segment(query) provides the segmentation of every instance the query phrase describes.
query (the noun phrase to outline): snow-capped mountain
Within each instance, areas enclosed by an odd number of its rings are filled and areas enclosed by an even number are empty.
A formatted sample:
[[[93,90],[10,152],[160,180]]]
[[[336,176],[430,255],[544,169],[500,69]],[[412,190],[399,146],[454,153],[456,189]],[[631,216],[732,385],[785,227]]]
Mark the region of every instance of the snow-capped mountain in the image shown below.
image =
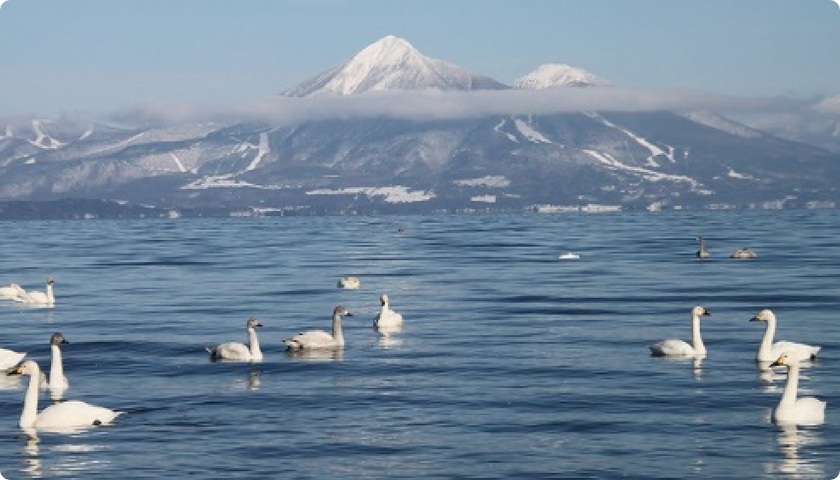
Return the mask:
[[[0,124],[0,218],[9,218],[9,202],[75,199],[72,208],[95,208],[78,198],[119,200],[101,207],[115,215],[128,214],[124,202],[149,207],[131,215],[155,211],[169,215],[173,209],[215,209],[219,212],[245,211],[259,213],[425,212],[482,209],[537,211],[600,209],[836,207],[840,199],[840,155],[811,145],[782,139],[709,112],[597,112],[474,114],[456,118],[353,116],[344,111],[339,117],[277,123],[264,119],[231,123],[194,123],[154,127],[117,127],[74,119],[30,119]],[[348,62],[289,93],[296,95],[339,95],[397,89],[424,99],[416,90],[504,88],[500,83],[474,76],[462,68],[423,56],[401,38],[387,37],[361,51]],[[528,90],[603,82],[574,69],[553,67],[538,70],[516,85],[523,90],[489,95],[546,95]],[[476,94],[449,93],[474,98]]]
[[[540,66],[535,70],[528,74],[514,81],[513,87],[517,89],[541,89],[563,87],[573,87],[602,86],[609,85],[609,82],[602,79],[587,71],[563,64],[545,64]]]
[[[504,89],[506,86],[488,77],[475,75],[465,69],[453,64],[425,56],[418,51],[406,40],[393,36],[387,36],[366,47],[345,63],[322,73],[311,79],[285,92],[283,95],[297,97],[323,95],[349,95],[369,92],[399,90],[437,90],[441,91],[466,90]]]

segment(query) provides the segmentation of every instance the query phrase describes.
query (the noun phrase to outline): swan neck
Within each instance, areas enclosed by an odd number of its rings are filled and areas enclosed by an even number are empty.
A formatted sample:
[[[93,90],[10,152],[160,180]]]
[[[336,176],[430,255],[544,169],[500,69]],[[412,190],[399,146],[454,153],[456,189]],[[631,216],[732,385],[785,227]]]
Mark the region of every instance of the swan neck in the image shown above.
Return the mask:
[[[701,336],[700,327],[700,317],[694,313],[692,320],[692,344],[695,353],[700,354],[705,354],[706,350]]]
[[[46,294],[48,303],[54,303],[53,283],[48,283],[46,286]]]
[[[19,426],[22,428],[29,428],[34,427],[37,415],[39,392],[38,384],[40,380],[40,370],[36,367],[30,375],[29,383],[27,388],[22,412],[20,417]]]
[[[344,343],[344,339],[342,330],[341,319],[341,315],[333,315],[332,328],[333,337],[337,344],[343,347]]]
[[[775,333],[776,327],[776,323],[775,318],[770,317],[766,322],[767,324],[759,349],[759,361],[766,357],[770,356],[770,353]]]
[[[59,385],[64,377],[63,370],[63,364],[62,355],[60,347],[56,345],[51,345],[51,359],[49,383],[51,385]]]
[[[798,388],[799,373],[800,369],[798,363],[793,363],[788,368],[788,374],[784,390],[780,401],[779,406],[793,405],[796,403]]]
[[[249,345],[249,349],[251,354],[253,358],[261,358],[262,354],[259,343],[257,335],[255,328],[248,328]]]

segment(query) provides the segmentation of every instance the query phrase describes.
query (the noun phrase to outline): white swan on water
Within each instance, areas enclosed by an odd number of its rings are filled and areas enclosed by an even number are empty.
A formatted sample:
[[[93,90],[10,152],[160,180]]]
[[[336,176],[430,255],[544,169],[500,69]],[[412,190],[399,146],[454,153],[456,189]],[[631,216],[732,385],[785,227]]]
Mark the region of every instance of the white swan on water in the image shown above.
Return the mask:
[[[403,324],[403,319],[402,315],[390,309],[389,304],[389,298],[387,294],[382,294],[380,297],[381,308],[374,321],[374,326],[378,328],[382,328],[398,326]]]
[[[707,258],[710,256],[710,252],[706,249],[705,244],[705,239],[701,236],[697,236],[696,240],[699,244],[699,249],[696,253],[697,257],[702,259],[703,258]]]
[[[36,362],[28,360],[17,367],[9,371],[7,375],[21,374],[30,376],[29,384],[26,391],[23,409],[18,423],[21,428],[51,431],[70,431],[100,425],[109,424],[123,412],[116,411],[79,401],[67,401],[51,405],[39,413],[38,405],[40,370]]]
[[[39,306],[54,306],[55,300],[53,289],[54,281],[51,277],[46,280],[46,292],[34,291],[27,291],[14,299],[15,302],[26,305]]]
[[[49,389],[52,391],[65,390],[69,387],[69,383],[64,373],[61,346],[68,343],[62,333],[56,332],[50,337],[51,357],[51,361],[49,377],[42,373],[40,379],[40,385],[42,389]]]
[[[769,309],[764,309],[749,320],[752,322],[766,322],[766,328],[763,336],[755,359],[760,362],[771,362],[776,360],[781,354],[786,353],[800,361],[809,360],[815,358],[821,347],[798,343],[783,341],[773,343],[777,321],[775,314]]]
[[[730,255],[730,258],[735,259],[752,259],[757,258],[757,254],[752,250],[748,248],[744,248],[735,251],[734,253]]]
[[[314,330],[303,332],[288,339],[283,340],[289,350],[320,349],[329,349],[342,348],[345,343],[342,330],[341,321],[342,317],[354,315],[342,306],[338,306],[334,309],[332,321],[332,334],[322,330]]]
[[[360,288],[360,281],[357,277],[351,276],[343,277],[338,281],[337,287],[344,289],[356,289]]]
[[[651,353],[655,356],[704,356],[707,352],[700,333],[700,317],[710,315],[710,312],[701,306],[697,306],[692,309],[692,343],[690,344],[682,340],[672,339],[668,339],[649,346]]]
[[[779,403],[772,413],[773,421],[780,424],[815,425],[824,423],[826,403],[814,397],[798,397],[799,361],[796,356],[783,353],[770,366],[786,366],[788,370],[785,387]]]
[[[19,364],[23,359],[26,355],[26,353],[18,352],[4,348],[0,348],[0,369],[6,370]]]
[[[261,327],[262,323],[256,317],[251,317],[246,323],[246,328],[248,336],[248,345],[237,342],[228,342],[206,348],[212,360],[221,360],[244,361],[258,362],[262,361],[263,357],[256,332],[256,327]]]

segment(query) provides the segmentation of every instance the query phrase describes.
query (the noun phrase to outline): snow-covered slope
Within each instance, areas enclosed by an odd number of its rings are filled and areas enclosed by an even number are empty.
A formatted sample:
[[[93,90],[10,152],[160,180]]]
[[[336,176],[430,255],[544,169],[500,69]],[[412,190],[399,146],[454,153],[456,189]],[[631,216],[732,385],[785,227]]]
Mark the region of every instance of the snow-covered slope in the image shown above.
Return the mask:
[[[465,69],[453,64],[425,56],[404,39],[393,36],[386,36],[362,50],[345,63],[323,73],[285,92],[283,95],[297,97],[329,94],[336,95],[348,95],[378,91],[405,90],[437,90],[441,91],[456,90],[499,89],[508,88],[488,77],[477,76]]]
[[[517,89],[541,89],[561,87],[566,87],[601,86],[608,85],[608,82],[587,71],[563,64],[546,64],[540,66],[532,72],[518,79],[514,82],[513,87]]]

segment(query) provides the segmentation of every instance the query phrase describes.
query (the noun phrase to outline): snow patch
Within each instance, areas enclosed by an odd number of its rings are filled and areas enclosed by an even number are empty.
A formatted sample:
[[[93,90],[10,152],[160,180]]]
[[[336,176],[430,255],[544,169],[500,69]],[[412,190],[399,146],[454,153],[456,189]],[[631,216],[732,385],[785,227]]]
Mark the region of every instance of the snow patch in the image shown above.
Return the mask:
[[[507,120],[503,119],[502,119],[499,124],[494,127],[494,131],[501,134],[505,135],[508,139],[512,141],[512,142],[519,143],[519,141],[516,136],[513,135],[507,132],[502,131],[501,129],[505,126]]]
[[[728,177],[736,179],[749,180],[756,180],[756,178],[748,175],[737,172],[731,168],[729,168],[727,174]]]
[[[471,201],[475,202],[490,203],[496,203],[497,199],[496,195],[481,195],[479,196],[475,196],[471,197]]]
[[[457,180],[453,181],[454,184],[460,186],[476,187],[505,188],[511,185],[511,181],[504,176],[485,176],[480,178]]]
[[[174,161],[180,172],[184,173],[188,171],[187,170],[181,162],[179,158],[175,155],[175,153],[170,152],[170,156]]]
[[[57,149],[65,145],[65,144],[48,136],[43,130],[43,123],[39,120],[33,120],[31,123],[33,129],[36,135],[36,139],[33,141],[29,141],[30,144],[43,149]]]
[[[261,161],[264,157],[269,151],[268,138],[268,134],[264,132],[260,133],[260,140],[259,145],[254,147],[258,150],[256,157],[251,162],[246,169],[246,171],[251,171],[257,168]]]
[[[403,186],[390,186],[388,187],[358,187],[339,189],[322,189],[306,192],[307,195],[352,195],[363,194],[369,196],[373,196],[384,197],[385,203],[410,203],[426,201],[436,197],[432,192],[419,191],[415,191]]]
[[[647,180],[655,182],[663,180],[677,182],[688,182],[694,190],[699,187],[699,182],[689,177],[678,175],[665,174],[653,170],[649,170],[644,168],[631,166],[622,163],[617,160],[608,153],[600,152],[594,150],[584,149],[584,152],[600,162],[613,169],[626,171],[640,175]]]
[[[650,167],[659,167],[659,164],[656,162],[655,157],[660,156],[665,156],[672,163],[676,163],[674,156],[674,151],[673,147],[668,147],[669,151],[667,153],[663,150],[651,142],[611,122],[597,114],[589,112],[587,115],[602,122],[606,126],[619,130],[642,146],[648,149],[651,153],[651,155],[647,157],[645,164]]]
[[[552,143],[552,142],[528,124],[520,119],[515,119],[515,124],[517,129],[525,138],[534,143]]]

